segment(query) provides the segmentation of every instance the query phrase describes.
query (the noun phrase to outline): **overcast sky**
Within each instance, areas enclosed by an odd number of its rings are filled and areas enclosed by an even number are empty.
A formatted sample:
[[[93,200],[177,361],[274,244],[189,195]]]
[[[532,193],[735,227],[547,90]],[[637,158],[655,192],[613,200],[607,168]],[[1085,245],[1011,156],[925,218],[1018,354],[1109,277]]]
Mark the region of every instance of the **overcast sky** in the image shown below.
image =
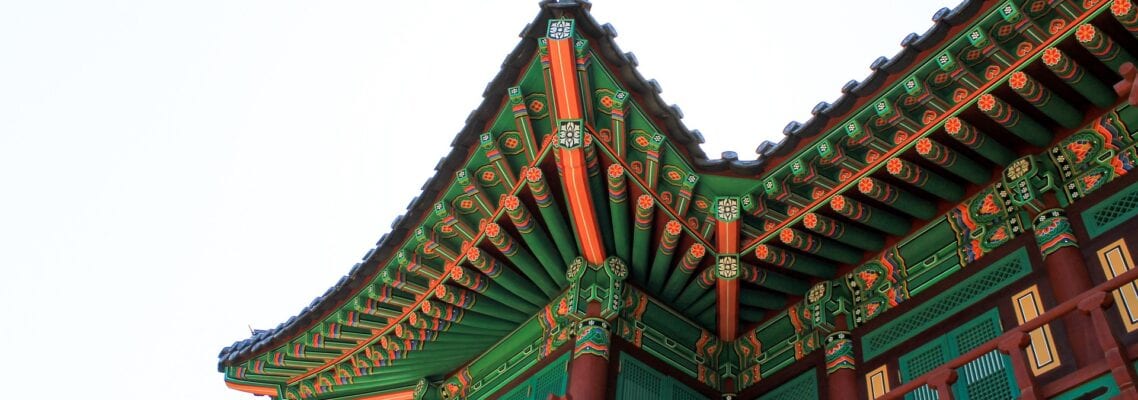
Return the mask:
[[[32,399],[252,399],[249,395],[226,389],[215,365],[219,349],[249,335],[249,327],[270,328],[289,318],[347,273],[413,199],[471,110],[481,103],[481,93],[538,9],[535,1],[106,1],[0,0],[0,323],[5,397]],[[643,75],[661,82],[664,100],[682,106],[688,128],[700,129],[709,141],[703,149],[714,158],[727,149],[749,160],[762,140],[778,141],[787,121],[805,121],[817,101],[834,101],[845,81],[865,78],[875,57],[895,55],[905,34],[925,31],[935,10],[956,1],[915,1],[699,2],[596,0],[592,14],[618,28],[618,44],[638,57]]]

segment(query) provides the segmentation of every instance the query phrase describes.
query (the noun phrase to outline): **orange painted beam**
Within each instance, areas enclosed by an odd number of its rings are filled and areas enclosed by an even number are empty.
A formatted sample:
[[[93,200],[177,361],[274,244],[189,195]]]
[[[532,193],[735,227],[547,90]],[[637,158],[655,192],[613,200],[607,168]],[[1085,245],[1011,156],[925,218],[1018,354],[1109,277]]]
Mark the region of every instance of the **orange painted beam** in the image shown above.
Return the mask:
[[[605,254],[594,205],[589,191],[588,176],[583,150],[584,123],[581,119],[582,111],[576,71],[576,57],[573,44],[573,20],[551,20],[547,36],[550,59],[550,74],[552,95],[558,121],[557,134],[559,157],[561,165],[562,180],[574,229],[584,256],[589,263],[598,264],[603,263]]]
[[[596,213],[589,190],[587,175],[583,152],[580,148],[572,149],[561,148],[561,156],[563,180],[574,226],[585,258],[589,263],[598,264],[603,263],[605,254],[601,236],[596,218]]]
[[[570,27],[568,37],[556,39],[553,32],[547,40],[550,56],[550,69],[551,77],[554,88],[554,101],[557,119],[561,120],[581,118],[580,95],[576,78],[576,58],[573,44],[572,31]],[[550,21],[552,32],[554,23],[559,21]]]
[[[226,381],[226,386],[231,389],[256,395],[273,396],[278,396],[278,388],[275,386],[261,386],[237,383]]]
[[[414,389],[409,390],[397,392],[393,392],[358,398],[356,400],[414,400]]]
[[[717,328],[720,338],[725,341],[735,340],[738,331],[739,311],[739,282],[738,278],[740,269],[738,253],[740,244],[740,227],[739,223],[740,211],[739,198],[721,197],[716,200],[716,232],[715,237],[717,253],[716,268],[717,281],[716,285],[717,295]]]

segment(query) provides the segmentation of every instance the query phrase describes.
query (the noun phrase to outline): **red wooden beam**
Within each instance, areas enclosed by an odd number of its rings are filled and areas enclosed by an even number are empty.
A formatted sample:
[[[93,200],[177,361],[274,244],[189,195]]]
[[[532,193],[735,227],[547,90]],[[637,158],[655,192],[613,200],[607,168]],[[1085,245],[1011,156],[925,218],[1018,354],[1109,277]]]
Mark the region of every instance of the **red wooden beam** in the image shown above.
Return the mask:
[[[730,341],[735,339],[738,331],[739,311],[739,283],[738,279],[740,266],[738,257],[740,228],[739,223],[739,199],[732,197],[721,197],[716,200],[716,232],[715,237],[717,253],[716,268],[717,281],[716,285],[717,295],[717,329],[721,340]]]
[[[547,38],[550,60],[550,75],[556,115],[558,122],[557,129],[562,179],[574,228],[585,259],[590,263],[599,264],[604,262],[605,255],[602,239],[596,219],[596,213],[589,191],[588,176],[582,148],[584,128],[576,70],[576,58],[574,48],[573,28],[574,20],[551,20],[548,27]]]

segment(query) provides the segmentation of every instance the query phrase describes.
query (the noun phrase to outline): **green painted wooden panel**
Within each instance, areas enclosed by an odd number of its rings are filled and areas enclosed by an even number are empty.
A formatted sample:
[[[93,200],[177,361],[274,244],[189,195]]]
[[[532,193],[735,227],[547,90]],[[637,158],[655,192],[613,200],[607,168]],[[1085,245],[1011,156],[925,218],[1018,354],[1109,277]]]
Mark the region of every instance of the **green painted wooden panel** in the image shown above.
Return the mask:
[[[1138,215],[1138,184],[1133,184],[1084,211],[1081,215],[1089,236],[1093,238],[1117,226]]]
[[[817,371],[813,370],[809,370],[774,389],[758,397],[757,400],[811,400],[820,398],[818,387]]]
[[[568,374],[567,370],[570,354],[566,353],[550,364],[524,381],[501,397],[502,400],[546,400],[551,395],[561,396],[565,394]]]
[[[925,344],[899,359],[899,368],[902,381],[908,381],[933,370],[938,366],[943,364],[949,360],[947,347],[943,339],[938,339]],[[926,385],[906,395],[906,399],[924,400],[937,398],[937,394]]]
[[[960,260],[956,251],[958,246],[954,241],[924,259],[913,263],[908,267],[909,273],[907,278],[910,296],[914,296],[946,277],[951,275],[960,270]]]
[[[1018,388],[1015,384],[1010,358],[1004,355],[996,349],[959,368],[958,373],[960,377],[953,387],[958,399],[993,400],[1018,398]],[[994,309],[946,334],[949,344],[955,346],[953,358],[966,353],[999,336],[1002,332],[998,311]]]
[[[682,383],[677,380],[666,375],[627,355],[622,355],[620,361],[616,396],[616,400],[710,400]]]
[[[1002,330],[997,309],[993,309],[902,356],[898,360],[900,375],[903,382],[916,378],[1000,335]],[[957,399],[992,400],[1015,398],[1018,394],[1008,357],[996,351],[992,351],[969,363],[957,370],[959,377],[957,383],[953,385],[953,391]],[[906,399],[915,400],[938,399],[937,394],[926,385],[906,395]]]
[[[947,319],[967,307],[1026,275],[1032,270],[1026,248],[1021,248],[986,267],[979,272],[939,295],[916,307],[907,313],[863,336],[863,355],[867,361],[922,332],[934,325]]]

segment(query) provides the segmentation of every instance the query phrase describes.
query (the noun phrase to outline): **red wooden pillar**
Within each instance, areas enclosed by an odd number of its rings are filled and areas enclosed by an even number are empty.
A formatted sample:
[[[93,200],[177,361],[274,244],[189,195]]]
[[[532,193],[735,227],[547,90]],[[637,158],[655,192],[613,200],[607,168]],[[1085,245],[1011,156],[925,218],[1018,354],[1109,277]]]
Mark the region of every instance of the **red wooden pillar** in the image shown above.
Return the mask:
[[[611,337],[610,323],[601,316],[601,305],[596,302],[589,302],[586,317],[579,322],[576,328],[576,341],[571,361],[569,365],[568,384],[566,395],[567,400],[583,400],[604,399],[607,391],[609,356]]]
[[[827,398],[833,400],[856,399],[861,391],[858,387],[858,381],[853,346],[854,341],[852,335],[849,331],[845,315],[839,314],[834,321],[834,331],[825,337],[825,356],[827,376]]]
[[[1044,264],[1047,277],[1057,302],[1063,302],[1077,297],[1093,287],[1086,263],[1078,249],[1078,245],[1065,214],[1064,210],[1056,208],[1042,211],[1034,220],[1033,226],[1036,239]],[[1063,323],[1077,364],[1081,367],[1102,359],[1103,355],[1094,339],[1093,325],[1089,316],[1079,313],[1070,313],[1063,317]]]

